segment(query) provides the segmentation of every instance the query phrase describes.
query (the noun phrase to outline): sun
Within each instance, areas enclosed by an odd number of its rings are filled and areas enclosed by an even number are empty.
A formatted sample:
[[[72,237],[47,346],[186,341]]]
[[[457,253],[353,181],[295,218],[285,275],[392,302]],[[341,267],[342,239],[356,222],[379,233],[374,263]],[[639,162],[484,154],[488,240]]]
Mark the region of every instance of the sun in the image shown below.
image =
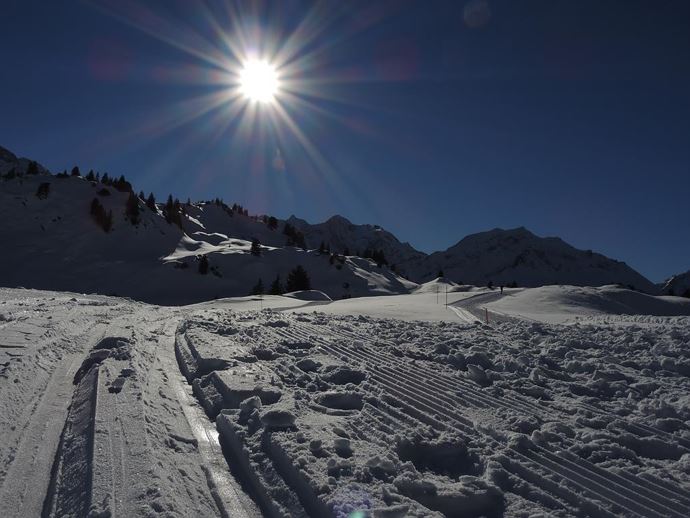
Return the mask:
[[[239,84],[241,92],[248,100],[263,103],[269,103],[273,101],[279,90],[279,83],[277,69],[267,61],[257,60],[251,60],[244,63],[239,78]]]

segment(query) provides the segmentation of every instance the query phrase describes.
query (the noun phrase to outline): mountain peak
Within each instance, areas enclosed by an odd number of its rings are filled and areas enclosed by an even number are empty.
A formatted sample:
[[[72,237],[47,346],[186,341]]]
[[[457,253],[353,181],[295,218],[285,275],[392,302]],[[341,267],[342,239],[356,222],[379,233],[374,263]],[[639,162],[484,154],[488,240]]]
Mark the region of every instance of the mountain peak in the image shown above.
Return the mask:
[[[343,216],[337,214],[332,216],[327,220],[324,222],[327,224],[350,225],[353,223]]]
[[[469,235],[445,251],[432,254],[424,266],[425,272],[417,277],[422,281],[433,279],[441,270],[453,281],[478,285],[515,283],[521,286],[535,286],[555,284],[590,285],[623,284],[651,293],[658,291],[656,286],[624,263],[609,258],[591,251],[579,250],[557,237],[540,237],[522,226],[507,230],[499,228]]]

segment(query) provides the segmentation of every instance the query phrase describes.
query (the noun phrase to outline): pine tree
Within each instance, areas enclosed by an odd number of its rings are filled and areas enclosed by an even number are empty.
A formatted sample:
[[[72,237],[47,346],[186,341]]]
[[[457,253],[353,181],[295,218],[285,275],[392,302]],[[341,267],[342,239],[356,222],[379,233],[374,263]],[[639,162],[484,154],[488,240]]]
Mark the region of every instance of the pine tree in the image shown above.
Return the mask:
[[[164,207],[163,213],[167,223],[170,224],[172,223],[173,219],[172,213],[174,204],[173,200],[172,195],[169,195],[167,199],[166,203]]]
[[[198,270],[200,274],[205,275],[208,273],[209,267],[209,263],[208,259],[206,255],[202,255],[199,260],[199,266]]]
[[[288,275],[286,287],[288,292],[298,291],[309,290],[311,289],[310,280],[308,275],[305,269],[301,265],[297,265]]]
[[[146,200],[146,206],[152,211],[157,213],[157,209],[154,194],[152,193],[151,192]]]
[[[326,252],[326,247],[324,241],[321,241],[320,245],[318,249],[318,253],[321,254],[325,254]]]
[[[106,213],[105,209],[98,199],[94,198],[92,201],[90,209],[90,213],[99,226],[107,233],[112,229],[113,221],[112,211],[109,211]]]
[[[78,166],[74,166],[71,171],[71,176],[81,176],[81,174]]]
[[[439,269],[437,277],[441,278],[444,277],[444,273],[443,269]]]
[[[274,295],[281,295],[285,292],[284,291],[282,284],[280,280],[280,275],[278,274],[275,279],[271,285],[269,292],[269,294]]]
[[[345,247],[343,251],[343,255],[346,256],[350,256],[350,251],[348,247]]]
[[[94,198],[92,201],[90,208],[90,214],[95,217],[100,210],[102,209],[102,207],[98,199]]]
[[[278,222],[276,218],[272,216],[271,215],[268,219],[268,223],[267,224],[269,228],[269,229],[274,230],[277,228],[278,224]]]
[[[179,199],[175,198],[173,202],[172,208],[171,221],[177,225],[182,230],[182,207]]]
[[[130,192],[126,205],[126,210],[125,212],[127,217],[132,224],[133,225],[137,225],[140,220],[139,199],[134,193]]]
[[[109,210],[107,214],[105,216],[103,223],[103,229],[106,233],[110,232],[111,229],[112,231],[113,221],[113,217],[112,210]]]
[[[255,256],[260,256],[261,254],[261,245],[260,241],[256,238],[253,238],[250,250],[251,254]]]
[[[37,190],[36,195],[39,199],[46,199],[48,196],[50,187],[50,183],[48,182],[44,182],[39,185],[39,186]]]
[[[38,165],[35,161],[31,161],[28,166],[27,169],[26,174],[29,175],[34,175],[39,173],[38,166]]]
[[[87,180],[92,182],[96,180],[96,178],[93,170],[90,170],[86,177]]]
[[[264,286],[261,278],[259,278],[257,283],[252,289],[251,295],[263,295],[264,293]]]

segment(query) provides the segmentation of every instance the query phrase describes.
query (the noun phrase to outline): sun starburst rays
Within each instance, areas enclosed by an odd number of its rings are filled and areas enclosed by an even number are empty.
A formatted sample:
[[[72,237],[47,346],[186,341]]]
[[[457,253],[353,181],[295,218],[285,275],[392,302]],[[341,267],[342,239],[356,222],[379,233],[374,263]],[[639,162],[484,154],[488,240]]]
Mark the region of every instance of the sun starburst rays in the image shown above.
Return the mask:
[[[181,84],[204,90],[201,94],[185,99],[149,116],[147,122],[123,137],[138,143],[147,137],[159,138],[194,122],[196,130],[183,137],[190,141],[205,141],[209,145],[225,141],[229,153],[240,151],[254,155],[270,152],[269,159],[258,161],[271,171],[272,157],[278,152],[282,166],[278,170],[302,177],[302,184],[316,188],[313,178],[321,178],[320,187],[339,197],[352,189],[331,162],[308,128],[322,124],[324,120],[344,126],[350,131],[359,131],[360,125],[352,123],[351,117],[336,106],[341,105],[363,107],[333,85],[346,85],[358,80],[349,70],[336,71],[328,61],[329,49],[358,29],[349,29],[344,33],[330,30],[348,8],[344,5],[334,8],[317,1],[289,31],[269,30],[270,22],[260,11],[259,3],[241,3],[225,0],[212,7],[208,4],[195,5],[193,16],[171,16],[130,1],[94,0],[102,10],[189,55],[192,59],[178,67],[158,67],[153,79],[160,82]],[[292,171],[291,164],[300,164]],[[288,181],[284,189],[291,189]]]

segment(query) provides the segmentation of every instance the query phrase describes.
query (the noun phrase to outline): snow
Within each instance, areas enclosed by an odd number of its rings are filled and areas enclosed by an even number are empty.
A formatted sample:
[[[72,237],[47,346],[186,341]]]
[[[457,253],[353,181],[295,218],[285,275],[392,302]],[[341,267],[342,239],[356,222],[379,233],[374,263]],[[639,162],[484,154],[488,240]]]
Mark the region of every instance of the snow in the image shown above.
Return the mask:
[[[289,292],[284,294],[285,297],[289,297],[301,300],[310,301],[330,301],[332,300],[329,296],[322,292],[317,290],[300,290],[302,291]]]
[[[485,304],[489,310],[498,314],[516,316],[551,323],[571,322],[577,319],[605,315],[639,315],[662,316],[690,315],[690,300],[678,297],[657,297],[612,286],[605,286],[598,288],[566,286],[546,286],[538,288],[515,290],[508,290],[504,298]]]
[[[313,250],[305,250],[285,245],[286,237],[280,229],[271,230],[261,219],[247,216],[212,203],[185,205],[184,231],[175,225],[166,223],[160,211],[152,212],[140,202],[141,222],[135,226],[126,219],[125,206],[128,194],[80,177],[62,178],[41,174],[0,180],[0,219],[9,223],[3,226],[2,241],[7,244],[3,254],[4,267],[0,273],[0,285],[76,291],[124,296],[156,304],[187,304],[231,296],[249,295],[260,278],[267,290],[278,274],[284,286],[290,270],[301,264],[310,276],[312,287],[333,298],[406,293],[418,285],[400,277],[386,267],[378,267],[373,261],[356,257],[331,257]],[[89,215],[91,201],[97,197],[106,210],[113,212],[113,230],[106,234]],[[35,195],[39,184],[50,182],[49,194],[44,200]],[[206,255],[210,269],[206,275],[199,274],[199,255]],[[253,255],[249,250],[254,237],[262,242],[261,254]],[[109,192],[108,197],[97,194],[104,189]]]
[[[415,272],[413,278],[424,281],[435,277],[440,270],[453,281],[485,286],[491,281],[496,286],[513,284],[531,287],[543,285],[560,284],[595,286],[617,283],[653,294],[657,293],[658,287],[622,262],[610,259],[598,253],[576,249],[558,238],[537,236],[524,227],[508,230],[496,229],[467,236],[455,245],[444,251],[431,254],[421,270]]]
[[[376,225],[356,225],[338,215],[316,226],[293,217],[286,221],[305,234],[306,250],[287,245],[282,220],[273,229],[263,220],[215,203],[184,204],[183,230],[141,204],[141,223],[132,226],[123,211],[128,194],[78,177],[55,178],[39,166],[39,174],[0,180],[3,257],[0,286],[40,287],[57,292],[0,287],[0,516],[233,516],[392,517],[415,516],[690,516],[690,300],[676,297],[687,285],[687,273],[670,279],[657,297],[657,288],[623,263],[520,229],[491,231],[469,236],[446,251],[427,256]],[[283,284],[296,264],[307,269],[313,289],[278,295],[247,295],[260,279],[266,289],[279,274]],[[396,270],[360,257],[319,253],[321,240],[335,252],[368,248],[383,251]],[[87,215],[94,196],[113,214],[114,228],[107,234]],[[25,172],[29,162],[0,147],[0,172]],[[461,283],[505,285],[515,280],[521,288],[490,289]],[[198,272],[201,253],[209,260],[208,274]],[[34,195],[44,182],[51,183],[47,198]],[[402,278],[396,271],[425,282],[420,284]],[[256,238],[262,243],[258,255],[251,245]]]
[[[353,297],[406,294],[417,290],[435,290],[435,285],[420,286],[417,282],[432,283],[442,269],[445,276],[443,282],[450,292],[465,290],[466,284],[532,286],[563,284],[594,286],[615,283],[654,294],[661,289],[623,263],[592,252],[575,249],[558,238],[541,238],[522,228],[510,230],[498,229],[468,236],[446,251],[425,255],[376,225],[356,225],[339,215],[314,225],[294,217],[270,227],[267,218],[251,216],[217,203],[183,204],[182,228],[166,222],[160,208],[153,212],[140,201],[141,223],[133,226],[124,214],[128,193],[78,177],[57,178],[39,166],[40,174],[0,179],[0,217],[5,223],[0,239],[6,244],[3,259],[6,267],[0,271],[0,285],[67,290],[123,296],[150,303],[170,305],[190,304],[220,298],[248,295],[260,279],[266,289],[279,274],[283,284],[291,270],[301,264],[311,277],[311,286],[334,300]],[[94,197],[113,215],[113,230],[105,234],[88,213]],[[0,148],[0,173],[13,168],[22,173],[30,163]],[[306,250],[288,246],[284,230],[288,222],[305,235]],[[390,265],[377,266],[373,261],[350,254],[367,250],[383,252]],[[671,281],[676,295],[683,295],[687,283],[681,275]],[[209,261],[209,272],[204,276],[198,269],[201,255]],[[263,247],[258,255],[251,254],[251,242],[257,238]],[[50,184],[46,198],[36,196],[40,184]],[[317,252],[323,241],[336,255]],[[670,293],[670,283],[663,293]]]
[[[226,299],[181,307],[152,306],[123,298],[0,288],[0,516],[153,516],[349,516],[357,512],[375,516],[478,516],[687,516],[690,511],[690,316],[662,316],[666,308],[688,308],[678,297],[655,298],[618,288],[547,287],[531,289],[452,291],[437,304],[435,286],[451,285],[440,279],[413,294],[334,301],[313,301],[274,296]],[[483,305],[490,307],[490,324],[461,320],[451,307],[472,315]],[[566,323],[534,322],[543,316]]]

